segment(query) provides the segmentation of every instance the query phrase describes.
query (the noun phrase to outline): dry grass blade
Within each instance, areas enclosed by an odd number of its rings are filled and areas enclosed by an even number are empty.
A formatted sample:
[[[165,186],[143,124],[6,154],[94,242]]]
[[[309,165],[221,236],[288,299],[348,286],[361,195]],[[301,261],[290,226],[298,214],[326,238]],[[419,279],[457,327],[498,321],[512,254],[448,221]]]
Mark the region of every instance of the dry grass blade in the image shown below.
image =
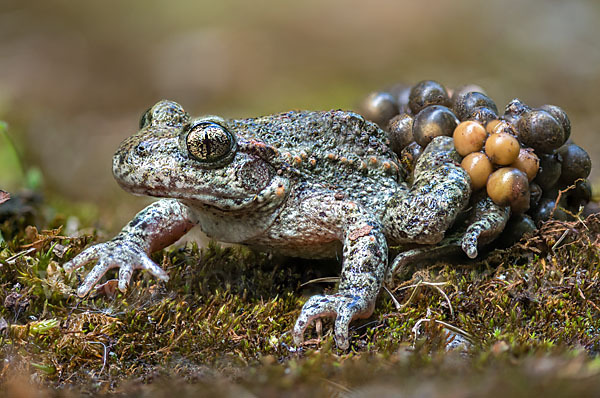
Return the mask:
[[[557,241],[552,247],[551,250],[554,252],[556,249],[563,241],[566,237],[568,235],[569,231],[570,230],[566,229],[561,236]]]
[[[428,286],[433,288],[438,291],[447,303],[452,317],[454,317],[454,311],[450,300],[446,293],[439,286],[445,286],[450,282],[430,282],[421,280],[415,284],[410,285],[401,287],[397,289],[398,291],[407,289],[414,288],[414,289],[409,298],[404,304],[400,304],[391,291],[384,287],[387,293],[391,296],[394,303],[397,309],[400,310],[408,305],[411,301],[416,293],[417,289],[421,286]]]
[[[411,330],[412,330],[415,339],[418,339],[419,330],[422,324],[426,322],[433,322],[439,324],[443,326],[447,329],[463,337],[470,343],[474,345],[476,341],[475,337],[466,331],[456,326],[440,320],[427,318],[422,318],[417,321]]]
[[[300,286],[302,287],[310,284],[317,283],[337,283],[340,279],[340,277],[321,277],[323,278],[318,278],[310,280],[301,284]]]
[[[102,346],[103,348],[103,363],[101,368],[99,372],[99,374],[103,374],[102,373],[105,368],[107,362],[108,350],[107,346],[103,343],[98,341],[89,341],[86,343],[91,344],[98,344]]]
[[[27,249],[13,255],[5,260],[7,264],[12,264],[20,257],[31,253],[35,251],[36,251],[36,249],[32,247]]]
[[[384,285],[383,287],[386,292],[389,296],[393,302],[396,308],[396,309],[400,310],[402,307],[402,306],[396,298],[394,294]]]
[[[475,344],[476,342],[475,337],[466,331],[456,326],[440,320],[433,320],[437,323],[442,325],[447,329],[455,333],[460,335],[470,342],[468,343]]]
[[[322,378],[321,380],[333,387],[339,391],[347,394],[351,394],[353,391],[347,387],[339,383],[338,383],[326,378]]]

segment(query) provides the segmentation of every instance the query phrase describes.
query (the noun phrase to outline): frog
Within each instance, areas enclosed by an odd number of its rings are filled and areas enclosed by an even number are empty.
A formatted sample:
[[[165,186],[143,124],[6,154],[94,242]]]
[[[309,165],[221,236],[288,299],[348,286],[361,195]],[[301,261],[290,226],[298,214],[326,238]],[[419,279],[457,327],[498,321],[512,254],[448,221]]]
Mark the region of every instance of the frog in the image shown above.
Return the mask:
[[[425,149],[415,164],[411,184],[403,180],[397,155],[391,150],[386,132],[357,113],[343,110],[317,111],[291,111],[254,118],[228,119],[211,115],[192,118],[176,101],[160,100],[143,114],[138,132],[123,141],[112,158],[112,172],[119,185],[132,194],[160,198],[142,210],[111,240],[88,247],[62,266],[70,273],[90,263],[95,262],[76,292],[84,298],[111,268],[118,268],[118,288],[125,293],[135,270],[145,270],[160,280],[168,281],[168,273],[150,259],[150,254],[172,244],[196,226],[216,241],[240,244],[285,255],[315,259],[341,256],[342,267],[337,292],[311,296],[304,304],[291,332],[295,344],[302,346],[307,327],[324,317],[334,317],[334,338],[339,349],[349,348],[349,325],[354,320],[371,316],[378,295],[390,273],[413,258],[426,257],[446,239],[452,241],[447,246],[460,246],[469,257],[475,257],[479,246],[497,236],[507,222],[507,211],[484,199],[474,206],[470,202],[472,192],[469,175],[460,166],[461,157],[454,149],[451,137],[436,137]],[[476,209],[457,239],[445,235],[457,219],[464,219],[471,207]],[[390,247],[407,244],[412,248],[390,264],[388,257]]]

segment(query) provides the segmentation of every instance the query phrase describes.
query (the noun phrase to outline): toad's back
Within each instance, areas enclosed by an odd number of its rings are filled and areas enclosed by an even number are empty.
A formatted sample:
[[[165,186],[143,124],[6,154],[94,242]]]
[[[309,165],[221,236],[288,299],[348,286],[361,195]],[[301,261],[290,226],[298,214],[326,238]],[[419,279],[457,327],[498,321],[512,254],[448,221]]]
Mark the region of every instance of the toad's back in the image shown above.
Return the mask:
[[[286,162],[300,173],[314,179],[329,183],[337,180],[331,176],[346,177],[359,173],[361,179],[366,177],[398,180],[397,157],[388,146],[385,132],[372,123],[364,120],[360,115],[351,112],[335,110],[324,112],[294,111],[263,117],[228,121],[232,130],[242,137],[259,141],[277,148],[280,153],[280,161]]]
[[[229,127],[244,139],[259,141],[278,149],[279,155],[273,163],[279,162],[279,166],[289,167],[297,179],[335,191],[343,192],[348,197],[364,202],[378,202],[383,205],[383,200],[399,188],[399,173],[397,156],[390,150],[385,132],[356,113],[337,110],[323,112],[295,111],[255,118],[228,121]]]

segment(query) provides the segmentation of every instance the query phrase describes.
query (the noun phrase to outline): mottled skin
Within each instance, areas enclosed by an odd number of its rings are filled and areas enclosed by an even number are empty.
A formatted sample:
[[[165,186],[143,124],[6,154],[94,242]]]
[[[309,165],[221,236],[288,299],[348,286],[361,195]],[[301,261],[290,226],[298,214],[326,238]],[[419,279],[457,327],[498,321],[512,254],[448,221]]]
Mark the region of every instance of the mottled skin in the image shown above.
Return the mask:
[[[160,279],[169,279],[167,273],[149,259],[149,254],[174,242],[196,225],[214,239],[278,251],[289,255],[313,258],[335,256],[341,245],[343,262],[340,285],[337,294],[312,296],[304,305],[292,333],[297,344],[302,342],[305,329],[315,318],[335,315],[335,338],[339,347],[348,348],[348,326],[353,319],[371,316],[376,298],[388,271],[388,244],[414,243],[437,244],[469,202],[471,193],[469,177],[459,165],[460,157],[454,150],[451,137],[434,139],[415,165],[414,183],[409,187],[400,178],[397,157],[389,148],[385,132],[355,113],[342,111],[314,112],[291,112],[251,119],[227,120],[212,116],[193,119],[176,102],[160,101],[142,117],[140,131],[123,142],[113,158],[113,173],[120,185],[132,193],[165,198],[145,208],[112,240],[89,248],[63,266],[70,272],[92,261],[98,260],[77,291],[80,296],[85,296],[110,268],[119,267],[119,289],[126,290],[134,269],[145,269]],[[508,213],[488,219],[484,210],[472,220],[474,226],[458,242],[471,257],[476,256],[479,236],[483,231],[493,237],[504,227]]]

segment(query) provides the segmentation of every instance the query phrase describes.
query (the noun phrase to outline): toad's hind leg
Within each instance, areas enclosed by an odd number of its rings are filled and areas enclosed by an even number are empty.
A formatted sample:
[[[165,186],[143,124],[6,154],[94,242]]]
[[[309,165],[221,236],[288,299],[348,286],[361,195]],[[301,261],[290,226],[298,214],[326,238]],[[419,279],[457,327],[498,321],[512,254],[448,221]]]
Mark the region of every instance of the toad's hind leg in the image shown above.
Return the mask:
[[[461,249],[471,258],[475,258],[478,253],[478,248],[494,240],[503,230],[510,216],[510,208],[496,205],[485,193],[481,193],[472,198],[467,216],[455,225],[444,239],[436,245],[429,245],[415,248],[399,253],[392,262],[387,276],[389,282],[392,276],[400,276],[400,279],[405,279],[414,272],[415,268],[439,259],[460,253]]]
[[[346,349],[349,345],[349,324],[353,319],[369,317],[374,309],[376,298],[384,280],[387,268],[387,242],[381,224],[376,217],[358,203],[336,199],[335,195],[326,193],[303,199],[301,205],[307,218],[304,225],[313,227],[321,231],[330,231],[332,236],[343,242],[343,255],[342,270],[338,292],[333,294],[319,294],[311,297],[304,305],[294,327],[293,336],[297,346],[302,343],[305,329],[317,318],[335,316],[335,339],[339,348]]]
[[[467,173],[460,165],[461,157],[454,149],[453,139],[449,137],[437,137],[428,146],[419,158],[415,167],[413,185],[407,190],[400,190],[388,203],[383,221],[386,228],[386,234],[398,243],[410,243],[433,244],[440,242],[443,238],[446,231],[454,222],[456,218],[468,203],[471,194],[470,179]]]

